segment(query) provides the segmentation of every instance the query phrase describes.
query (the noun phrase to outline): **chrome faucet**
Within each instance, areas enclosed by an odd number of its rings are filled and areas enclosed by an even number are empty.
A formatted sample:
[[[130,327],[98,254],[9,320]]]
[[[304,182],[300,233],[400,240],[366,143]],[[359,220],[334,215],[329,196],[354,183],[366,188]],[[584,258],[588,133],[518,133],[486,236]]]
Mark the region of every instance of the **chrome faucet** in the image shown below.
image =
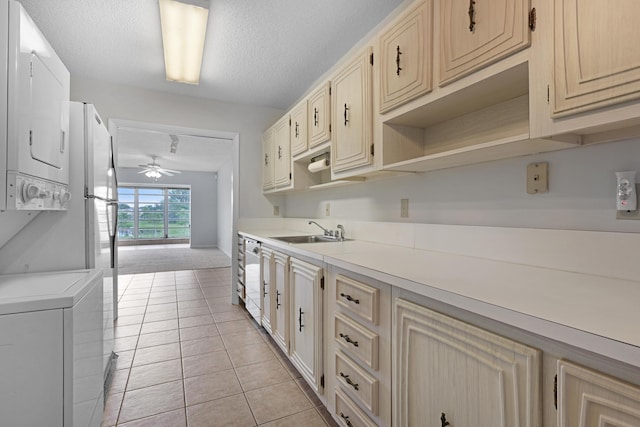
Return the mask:
[[[323,227],[315,221],[309,221],[308,223],[309,225],[314,224],[323,230],[325,236],[332,236],[333,238],[333,231],[327,229]]]
[[[343,241],[345,237],[345,233],[344,226],[339,224],[337,226],[337,230],[335,231],[335,235],[336,239]]]

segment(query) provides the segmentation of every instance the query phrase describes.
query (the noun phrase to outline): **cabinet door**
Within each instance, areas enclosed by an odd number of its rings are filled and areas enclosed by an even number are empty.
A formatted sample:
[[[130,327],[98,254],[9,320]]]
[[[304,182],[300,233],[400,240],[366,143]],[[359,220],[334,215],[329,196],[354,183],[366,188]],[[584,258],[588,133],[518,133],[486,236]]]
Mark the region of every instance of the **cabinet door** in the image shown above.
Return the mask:
[[[615,427],[640,426],[640,389],[563,360],[558,360],[558,427]]]
[[[270,249],[263,247],[261,249],[261,272],[262,294],[262,324],[267,332],[272,333],[271,319],[274,308],[271,303],[276,301],[271,298],[273,289],[272,285],[273,281],[272,275],[273,253]]]
[[[273,252],[273,277],[275,293],[275,316],[271,318],[272,335],[277,344],[281,347],[285,354],[289,354],[289,257],[278,252]]]
[[[393,425],[400,426],[444,425],[447,421],[453,426],[540,426],[539,384],[540,380],[540,353],[536,350],[432,311],[413,303],[397,298],[394,303],[395,333],[393,338],[395,377],[393,398],[394,404]]]
[[[330,104],[331,83],[327,82],[310,95],[308,99],[308,120],[309,148],[312,148],[330,140],[331,136]]]
[[[46,310],[29,313],[23,313],[0,316],[0,403],[1,425],[21,427],[38,426],[63,426],[64,391],[63,360],[63,310]],[[71,375],[66,379],[71,380]]]
[[[290,113],[291,121],[290,133],[291,149],[291,155],[293,156],[305,152],[308,147],[307,120],[307,101],[305,100],[296,106]]]
[[[274,184],[274,164],[272,155],[273,151],[273,129],[268,129],[263,135],[263,190],[268,190],[273,188]]]
[[[276,187],[279,188],[285,187],[289,185],[291,181],[291,167],[290,144],[290,119],[288,115],[286,115],[275,124],[273,128],[273,155],[275,164],[274,167],[274,182]]]
[[[432,86],[432,0],[424,0],[418,2],[403,15],[397,23],[380,36],[381,62],[380,90],[381,98],[380,112],[385,112],[431,90]]]
[[[441,85],[448,83],[529,46],[530,42],[530,31],[528,26],[529,0],[449,0],[441,2],[440,13],[440,25],[441,33],[440,50],[441,54],[439,80]]]
[[[368,48],[346,67],[340,71],[333,81],[332,108],[332,116],[333,130],[331,151],[332,165],[332,171],[336,172],[343,171],[372,164],[372,150],[373,139],[372,134],[372,49]]]
[[[633,0],[617,0],[614,7],[611,3],[594,0],[559,0],[555,2],[555,33],[554,37],[555,63],[555,86],[554,113],[558,116],[568,113],[582,111],[638,98],[640,97],[640,50],[637,46],[640,35],[640,28],[637,24],[637,17],[640,12],[640,2]]]
[[[320,388],[320,377],[322,373],[322,299],[321,281],[323,274],[322,268],[291,258],[290,265],[290,287],[292,316],[291,321],[291,359],[311,387],[317,392]]]

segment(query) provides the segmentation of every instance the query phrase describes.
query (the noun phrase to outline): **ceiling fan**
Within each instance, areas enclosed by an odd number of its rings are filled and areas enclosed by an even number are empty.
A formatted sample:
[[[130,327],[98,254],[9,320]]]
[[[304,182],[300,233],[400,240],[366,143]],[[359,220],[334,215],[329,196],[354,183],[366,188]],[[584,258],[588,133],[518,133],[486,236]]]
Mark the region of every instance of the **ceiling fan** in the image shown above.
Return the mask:
[[[158,164],[156,162],[156,156],[152,156],[152,162],[145,165],[137,165],[144,169],[137,173],[140,174],[144,174],[148,177],[156,180],[164,175],[171,176],[175,174],[179,174],[182,172],[175,170],[163,168]]]

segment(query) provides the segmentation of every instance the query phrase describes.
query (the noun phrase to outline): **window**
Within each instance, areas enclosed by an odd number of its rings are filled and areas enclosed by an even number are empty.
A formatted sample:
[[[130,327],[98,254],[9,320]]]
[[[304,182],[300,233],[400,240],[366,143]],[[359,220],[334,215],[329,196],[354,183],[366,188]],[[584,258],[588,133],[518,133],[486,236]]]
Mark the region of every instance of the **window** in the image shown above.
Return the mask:
[[[118,188],[119,203],[118,224],[118,239],[124,240],[186,239],[190,239],[190,227],[191,197],[189,188],[167,187],[145,187],[132,186]]]

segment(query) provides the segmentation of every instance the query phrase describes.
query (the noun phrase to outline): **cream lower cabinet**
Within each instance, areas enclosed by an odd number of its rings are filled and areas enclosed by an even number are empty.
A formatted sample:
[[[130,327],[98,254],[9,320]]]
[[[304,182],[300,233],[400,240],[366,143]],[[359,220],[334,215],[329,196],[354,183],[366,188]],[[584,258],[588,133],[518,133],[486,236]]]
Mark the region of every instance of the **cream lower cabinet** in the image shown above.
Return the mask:
[[[558,408],[558,427],[627,427],[640,426],[640,388],[622,382],[564,360],[558,360]]]
[[[273,269],[272,278],[273,276],[272,288],[275,293],[274,310],[272,311],[271,328],[271,333],[275,341],[286,354],[289,355],[289,256],[283,254],[278,252],[273,252]],[[272,298],[274,297],[272,292]]]
[[[322,268],[291,257],[289,271],[289,287],[291,306],[290,337],[290,359],[308,383],[315,391],[321,393],[322,359],[323,348],[322,343],[322,314],[323,306],[322,302],[323,272]]]
[[[272,332],[271,320],[275,309],[272,303],[276,301],[272,297],[273,289],[274,291],[272,274],[273,268],[273,251],[265,247],[262,247],[260,256],[261,262],[261,284],[262,294],[261,298],[262,302],[262,318],[261,323],[265,330],[271,334]]]
[[[559,116],[640,98],[640,50],[637,46],[640,35],[640,28],[637,24],[637,17],[640,13],[640,2],[633,0],[623,0],[615,2],[615,8],[611,3],[589,0],[555,0],[554,60],[555,80],[554,115]]]
[[[539,426],[541,421],[540,384],[540,351],[459,321],[398,297],[394,302],[393,361],[394,365],[393,426],[503,426]]]

